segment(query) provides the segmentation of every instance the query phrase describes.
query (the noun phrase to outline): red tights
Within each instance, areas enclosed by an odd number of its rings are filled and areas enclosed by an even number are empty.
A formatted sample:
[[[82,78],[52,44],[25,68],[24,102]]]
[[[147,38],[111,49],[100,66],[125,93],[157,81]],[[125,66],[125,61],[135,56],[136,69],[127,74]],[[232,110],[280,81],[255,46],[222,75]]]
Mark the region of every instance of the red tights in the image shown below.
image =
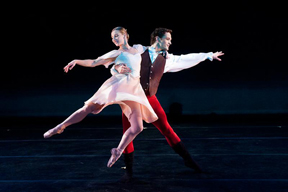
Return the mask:
[[[147,96],[147,98],[150,104],[157,115],[158,116],[158,120],[152,123],[165,137],[168,143],[171,147],[175,145],[181,141],[177,134],[174,131],[167,121],[167,117],[165,113],[156,96],[155,95],[153,96]],[[124,114],[122,114],[123,132],[124,133],[130,126],[130,124],[127,118]],[[130,142],[126,148],[123,153],[130,153],[134,151],[133,141],[131,142]]]

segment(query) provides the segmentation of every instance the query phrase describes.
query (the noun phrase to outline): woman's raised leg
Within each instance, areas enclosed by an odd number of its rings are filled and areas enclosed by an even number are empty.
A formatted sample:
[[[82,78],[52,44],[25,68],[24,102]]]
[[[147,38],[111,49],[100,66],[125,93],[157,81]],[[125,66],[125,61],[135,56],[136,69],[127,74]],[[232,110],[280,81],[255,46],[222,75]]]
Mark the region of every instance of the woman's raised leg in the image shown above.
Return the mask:
[[[57,134],[61,134],[64,130],[67,127],[71,125],[79,122],[83,120],[88,114],[98,110],[101,109],[102,105],[92,103],[90,104],[84,105],[83,107],[79,109],[69,116],[69,117],[52,129],[51,129],[44,133],[44,138],[49,138],[54,135]]]

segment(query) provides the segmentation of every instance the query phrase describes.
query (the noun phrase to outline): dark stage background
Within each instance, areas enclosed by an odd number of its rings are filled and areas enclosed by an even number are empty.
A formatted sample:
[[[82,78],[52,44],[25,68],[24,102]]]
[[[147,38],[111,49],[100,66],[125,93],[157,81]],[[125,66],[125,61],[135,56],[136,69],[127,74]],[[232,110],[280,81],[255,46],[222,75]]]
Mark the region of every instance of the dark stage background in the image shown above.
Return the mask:
[[[151,32],[157,27],[165,27],[173,30],[170,51],[176,55],[181,54],[216,51],[224,51],[222,62],[207,60],[192,68],[176,73],[168,73],[164,75],[157,96],[167,113],[177,112],[188,115],[202,114],[288,114],[288,105],[287,42],[287,18],[285,6],[274,2],[262,2],[258,4],[245,1],[228,3],[218,3],[196,2],[182,3],[177,1],[159,3],[134,1],[131,5],[127,2],[91,3],[69,3],[69,5],[43,4],[31,4],[15,5],[9,13],[12,19],[7,20],[2,38],[5,43],[2,58],[9,59],[2,64],[0,116],[5,117],[12,116],[67,116],[83,105],[84,101],[88,99],[110,75],[110,71],[104,67],[88,68],[77,66],[66,75],[63,71],[63,67],[73,59],[93,59],[115,48],[111,41],[110,32],[115,26],[122,26],[128,29],[130,36],[129,45],[138,44],[149,45]],[[120,115],[121,111],[118,106],[110,106],[103,111],[102,115]]]

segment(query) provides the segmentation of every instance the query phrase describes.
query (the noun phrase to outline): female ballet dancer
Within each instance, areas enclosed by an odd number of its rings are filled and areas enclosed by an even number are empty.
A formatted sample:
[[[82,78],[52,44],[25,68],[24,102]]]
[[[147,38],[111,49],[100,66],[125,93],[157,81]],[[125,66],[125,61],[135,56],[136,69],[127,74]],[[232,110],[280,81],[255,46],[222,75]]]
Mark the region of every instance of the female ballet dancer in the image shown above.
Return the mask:
[[[124,133],[117,148],[111,148],[111,156],[107,164],[107,167],[111,167],[120,157],[126,147],[143,129],[143,120],[149,123],[156,121],[158,118],[147,99],[140,83],[140,74],[141,52],[139,52],[137,48],[141,48],[136,45],[132,47],[128,44],[129,35],[124,27],[116,27],[111,31],[112,42],[120,48],[117,50],[113,50],[94,60],[89,59],[85,60],[73,60],[64,67],[66,74],[70,69],[71,71],[76,64],[86,67],[95,67],[103,64],[106,68],[114,62],[117,67],[118,71],[111,67],[111,72],[112,76],[104,82],[95,94],[85,102],[84,106],[76,111],[60,124],[44,133],[44,138],[48,138],[56,134],[61,134],[67,126],[80,122],[90,113],[98,114],[107,106],[113,104],[119,104],[123,113],[126,115],[131,125],[129,129]],[[122,71],[127,72],[124,74],[117,73],[121,70],[121,66],[125,66]]]

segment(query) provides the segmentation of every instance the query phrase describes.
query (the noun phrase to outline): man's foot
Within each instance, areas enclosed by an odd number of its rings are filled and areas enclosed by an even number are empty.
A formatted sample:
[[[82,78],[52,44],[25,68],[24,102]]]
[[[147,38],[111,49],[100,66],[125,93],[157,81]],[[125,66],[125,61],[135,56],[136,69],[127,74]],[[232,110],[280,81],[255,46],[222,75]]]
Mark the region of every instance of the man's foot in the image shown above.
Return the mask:
[[[112,148],[111,151],[111,156],[107,164],[107,168],[108,166],[109,168],[113,166],[115,162],[119,159],[122,153],[120,149],[114,148]]]
[[[64,130],[66,128],[60,125],[56,126],[55,128],[51,129],[44,133],[44,135],[43,135],[45,139],[48,138],[49,138],[56,134],[61,134]]]
[[[128,183],[132,181],[132,174],[130,174],[126,172],[120,179],[120,182],[123,183]]]
[[[173,146],[172,149],[183,158],[185,166],[191,168],[195,170],[195,173],[201,173],[203,172],[199,165],[195,162],[184,145],[181,141],[180,142]]]
[[[189,160],[184,161],[185,166],[190,168],[194,169],[195,173],[205,173],[203,171],[199,166],[193,159],[189,159]]]
[[[124,183],[128,183],[132,181],[133,180],[132,176],[133,178],[133,169],[134,155],[134,151],[130,153],[123,153],[124,160],[125,166],[125,174],[120,178],[119,182]]]

